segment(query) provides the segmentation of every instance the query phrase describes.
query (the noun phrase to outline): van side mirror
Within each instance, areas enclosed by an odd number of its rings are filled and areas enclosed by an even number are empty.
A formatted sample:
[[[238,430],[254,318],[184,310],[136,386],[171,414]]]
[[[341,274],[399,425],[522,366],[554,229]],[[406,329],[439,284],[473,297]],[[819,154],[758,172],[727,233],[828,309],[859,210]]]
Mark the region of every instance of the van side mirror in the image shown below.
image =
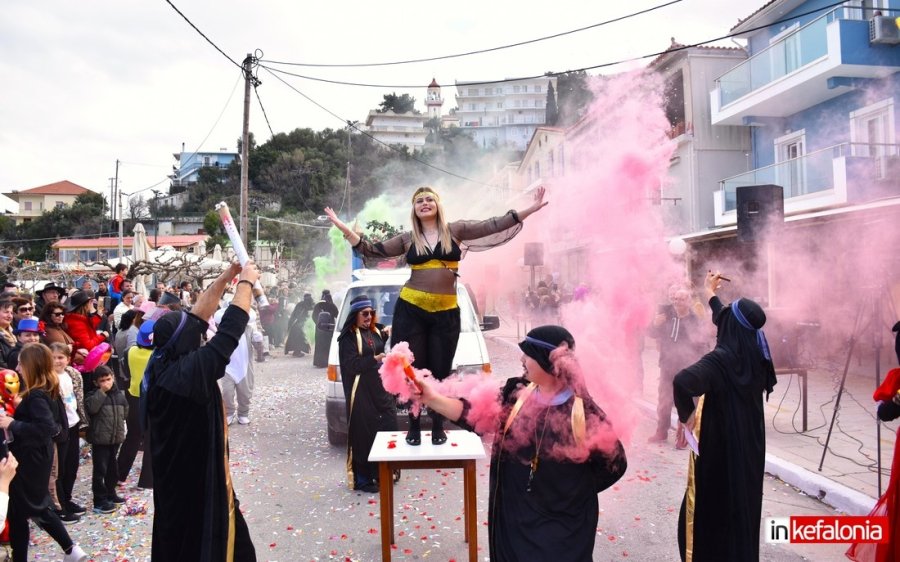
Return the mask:
[[[500,326],[500,321],[499,316],[485,315],[480,325],[482,331],[486,331],[498,329]]]

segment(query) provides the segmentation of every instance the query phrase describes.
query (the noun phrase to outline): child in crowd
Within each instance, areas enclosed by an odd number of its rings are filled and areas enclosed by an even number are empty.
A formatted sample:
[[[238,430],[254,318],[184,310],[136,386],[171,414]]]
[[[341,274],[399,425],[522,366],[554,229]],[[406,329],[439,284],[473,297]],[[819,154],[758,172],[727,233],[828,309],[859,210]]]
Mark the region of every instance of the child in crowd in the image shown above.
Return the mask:
[[[60,342],[50,344],[54,369],[59,379],[60,393],[65,406],[67,426],[64,430],[68,432],[67,441],[57,444],[58,454],[58,473],[56,483],[56,493],[62,512],[59,517],[65,522],[75,522],[86,509],[74,502],[72,495],[79,465],[80,441],[80,430],[87,425],[87,417],[84,406],[83,380],[81,374],[70,365],[71,353],[69,346]]]
[[[89,426],[88,433],[92,448],[93,473],[92,484],[94,511],[98,513],[113,513],[116,509],[116,505],[124,503],[125,499],[116,495],[117,473],[117,455],[119,447],[125,439],[125,422],[128,412],[128,405],[124,393],[116,387],[112,370],[105,365],[97,368],[94,373],[94,384],[96,388],[85,398],[85,408],[89,417]]]
[[[53,370],[52,357],[49,348],[39,343],[24,345],[18,361],[23,384],[19,394],[21,400],[16,408],[14,418],[0,415],[0,429],[8,429],[14,438],[8,445],[21,466],[10,487],[10,505],[7,518],[14,560],[28,560],[28,548],[30,540],[29,519],[49,534],[59,545],[65,553],[64,562],[83,562],[88,558],[85,552],[74,543],[56,513],[51,510],[48,486],[54,446],[52,436],[57,429],[51,410],[54,406],[59,395],[58,380]]]
[[[39,322],[37,318],[30,317],[21,320],[13,331],[17,339],[17,343],[13,349],[7,354],[7,367],[12,370],[17,370],[19,353],[25,344],[32,343],[36,343],[40,341],[40,331]]]

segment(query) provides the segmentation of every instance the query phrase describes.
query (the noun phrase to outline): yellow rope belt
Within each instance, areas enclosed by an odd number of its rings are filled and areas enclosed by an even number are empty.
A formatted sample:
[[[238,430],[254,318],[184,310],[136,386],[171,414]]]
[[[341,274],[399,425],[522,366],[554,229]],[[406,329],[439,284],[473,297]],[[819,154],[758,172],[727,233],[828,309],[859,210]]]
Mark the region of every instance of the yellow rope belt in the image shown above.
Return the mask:
[[[420,264],[411,264],[410,267],[412,270],[435,269],[447,268],[448,269],[458,269],[459,265],[459,261],[444,261],[436,259],[432,259]]]
[[[399,298],[418,307],[430,312],[436,312],[450,310],[457,307],[457,298],[456,294],[441,294],[428,292],[407,287],[403,287],[400,292]]]

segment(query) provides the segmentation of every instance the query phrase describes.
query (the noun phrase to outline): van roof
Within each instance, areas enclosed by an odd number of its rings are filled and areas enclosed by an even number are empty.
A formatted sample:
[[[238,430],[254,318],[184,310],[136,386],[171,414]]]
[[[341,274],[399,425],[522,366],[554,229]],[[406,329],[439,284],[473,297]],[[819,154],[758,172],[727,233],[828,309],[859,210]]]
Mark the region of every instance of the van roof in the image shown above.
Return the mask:
[[[404,284],[411,274],[410,268],[401,268],[399,269],[388,269],[382,270],[362,269],[354,270],[352,273],[354,280],[351,284],[357,286],[361,285],[390,284]]]

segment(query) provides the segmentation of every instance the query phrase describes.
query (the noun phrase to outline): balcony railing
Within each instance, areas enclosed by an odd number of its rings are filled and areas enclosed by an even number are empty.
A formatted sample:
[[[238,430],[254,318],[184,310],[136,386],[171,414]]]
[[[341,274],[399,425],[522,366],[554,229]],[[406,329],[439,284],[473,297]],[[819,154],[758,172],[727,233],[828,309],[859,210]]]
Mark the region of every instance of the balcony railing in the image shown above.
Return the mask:
[[[754,91],[794,72],[827,55],[828,51],[826,28],[829,23],[838,19],[859,19],[858,10],[839,8],[810,22],[744,61],[716,80],[717,88],[721,108]]]
[[[724,212],[736,211],[736,188],[743,186],[773,184],[783,186],[785,200],[794,197],[817,193],[834,189],[835,181],[832,161],[837,158],[848,157],[871,160],[871,165],[864,168],[871,171],[873,178],[882,178],[887,166],[887,159],[900,157],[900,145],[867,143],[843,143],[792,159],[737,175],[720,181],[720,188],[724,196]]]

